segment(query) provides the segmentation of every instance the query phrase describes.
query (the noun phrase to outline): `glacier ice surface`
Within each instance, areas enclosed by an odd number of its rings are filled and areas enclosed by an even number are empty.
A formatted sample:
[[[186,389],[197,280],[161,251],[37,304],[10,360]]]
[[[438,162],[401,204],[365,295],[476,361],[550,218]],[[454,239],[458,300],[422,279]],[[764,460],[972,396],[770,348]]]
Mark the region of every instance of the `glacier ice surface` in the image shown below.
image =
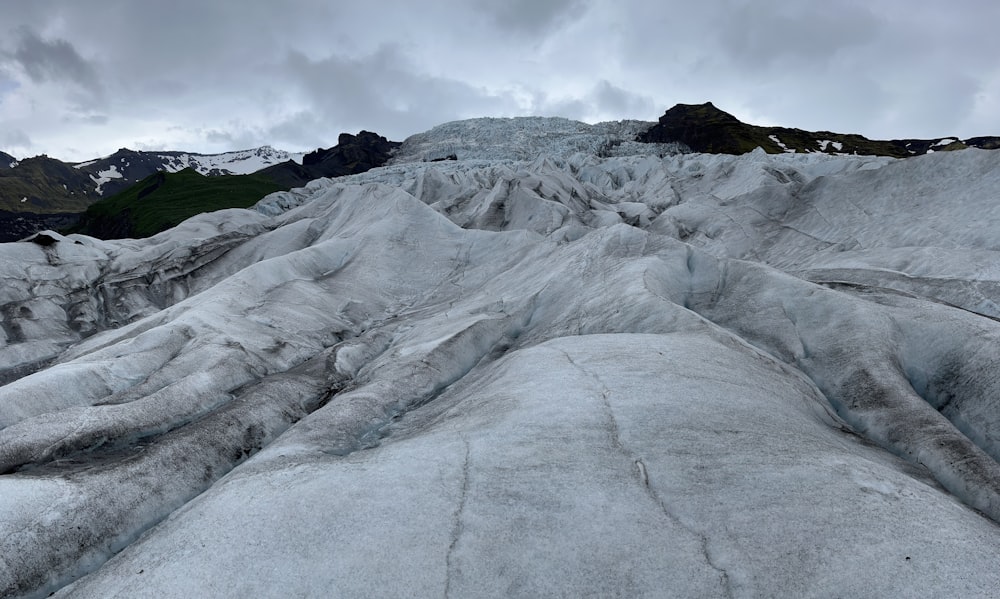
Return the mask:
[[[939,153],[909,159],[803,154],[691,155],[627,142],[640,123],[586,125],[563,119],[477,119],[444,125],[406,141],[390,166],[267,196],[253,209],[204,213],[150,239],[106,241],[50,233],[55,243],[0,244],[0,595],[33,597],[346,596],[991,596],[1000,586],[995,560],[1000,548],[1000,373],[997,369],[1000,153],[978,150]],[[454,152],[458,161],[424,162]]]

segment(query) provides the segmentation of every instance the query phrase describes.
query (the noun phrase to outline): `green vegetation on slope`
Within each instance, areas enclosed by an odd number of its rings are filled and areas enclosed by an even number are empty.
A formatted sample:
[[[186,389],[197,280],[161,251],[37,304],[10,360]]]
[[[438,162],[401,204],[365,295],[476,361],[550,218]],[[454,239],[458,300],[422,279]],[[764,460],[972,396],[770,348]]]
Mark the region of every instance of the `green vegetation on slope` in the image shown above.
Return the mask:
[[[80,212],[100,197],[94,190],[95,185],[88,175],[68,164],[45,156],[40,156],[22,160],[16,168],[0,169],[0,209],[12,212],[54,213],[59,212]]]
[[[286,189],[266,176],[258,175],[227,175],[207,177],[190,168],[176,173],[159,172],[146,178],[121,193],[88,206],[79,225],[69,231],[106,239],[126,237],[147,237],[168,229],[197,214],[228,208],[248,208],[267,194]]]

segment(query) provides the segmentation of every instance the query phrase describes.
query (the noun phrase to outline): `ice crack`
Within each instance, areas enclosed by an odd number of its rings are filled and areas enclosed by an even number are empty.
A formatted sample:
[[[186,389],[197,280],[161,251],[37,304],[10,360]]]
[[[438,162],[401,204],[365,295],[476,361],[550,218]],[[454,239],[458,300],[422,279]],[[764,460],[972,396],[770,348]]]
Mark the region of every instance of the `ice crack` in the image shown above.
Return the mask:
[[[726,569],[719,565],[710,548],[710,541],[707,535],[686,524],[681,518],[671,512],[663,499],[650,484],[649,472],[642,458],[626,447],[621,440],[620,428],[609,399],[612,392],[600,376],[596,373],[588,370],[576,363],[567,351],[560,350],[570,364],[582,374],[596,382],[601,390],[601,399],[608,422],[609,434],[612,446],[629,460],[635,477],[645,493],[650,499],[670,521],[699,539],[703,557],[708,566],[718,572],[720,583],[725,592],[725,597],[734,597],[732,583]]]
[[[462,434],[462,439],[464,446],[464,458],[462,468],[462,485],[458,505],[453,515],[453,523],[450,538],[450,542],[446,556],[446,576],[444,594],[445,599],[450,598],[451,582],[456,568],[453,563],[453,555],[464,528],[462,519],[467,499],[469,483],[470,444],[467,438]]]

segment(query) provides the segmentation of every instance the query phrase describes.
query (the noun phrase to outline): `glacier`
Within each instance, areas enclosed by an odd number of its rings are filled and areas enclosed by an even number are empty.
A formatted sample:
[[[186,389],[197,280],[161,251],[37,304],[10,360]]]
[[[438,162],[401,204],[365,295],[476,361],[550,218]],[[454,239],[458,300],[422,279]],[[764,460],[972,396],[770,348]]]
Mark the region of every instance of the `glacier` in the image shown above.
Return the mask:
[[[529,118],[452,122],[406,140],[389,166],[264,197],[254,209],[206,213],[149,239],[106,241],[47,232],[20,243],[0,244],[0,596],[55,597],[668,596],[696,597],[996,596],[1000,542],[1000,345],[1000,153],[973,149],[908,158],[751,153],[740,156],[678,153],[674,147],[630,142],[641,122],[586,125],[563,119]]]

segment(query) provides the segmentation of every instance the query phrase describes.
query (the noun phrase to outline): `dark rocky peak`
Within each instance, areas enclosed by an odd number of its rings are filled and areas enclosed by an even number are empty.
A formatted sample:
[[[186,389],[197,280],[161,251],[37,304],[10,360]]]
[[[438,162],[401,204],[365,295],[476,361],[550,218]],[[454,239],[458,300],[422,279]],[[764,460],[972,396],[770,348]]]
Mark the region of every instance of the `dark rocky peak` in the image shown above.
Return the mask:
[[[302,165],[307,167],[326,164],[326,170],[340,168],[336,165],[343,165],[356,164],[361,165],[370,164],[365,170],[384,164],[392,150],[400,146],[400,142],[391,142],[384,137],[372,132],[362,130],[356,136],[348,133],[341,133],[338,138],[338,145],[328,149],[319,149],[304,156]],[[323,176],[338,176],[338,174],[324,174]],[[354,174],[345,172],[340,174]]]
[[[781,150],[754,126],[745,124],[734,116],[717,108],[710,101],[703,104],[678,104],[671,108],[659,119],[659,123],[640,135],[638,140],[642,142],[657,143],[680,142],[696,152],[735,154],[741,154],[752,150],[761,144],[761,136],[765,141],[763,146],[766,151]]]
[[[318,149],[305,155],[301,165],[289,161],[262,169],[259,173],[286,187],[299,187],[311,180],[323,177],[335,177],[360,173],[386,164],[393,151],[400,146],[402,142],[393,142],[378,134],[364,130],[355,135],[344,133],[340,134],[337,145],[328,149]]]

